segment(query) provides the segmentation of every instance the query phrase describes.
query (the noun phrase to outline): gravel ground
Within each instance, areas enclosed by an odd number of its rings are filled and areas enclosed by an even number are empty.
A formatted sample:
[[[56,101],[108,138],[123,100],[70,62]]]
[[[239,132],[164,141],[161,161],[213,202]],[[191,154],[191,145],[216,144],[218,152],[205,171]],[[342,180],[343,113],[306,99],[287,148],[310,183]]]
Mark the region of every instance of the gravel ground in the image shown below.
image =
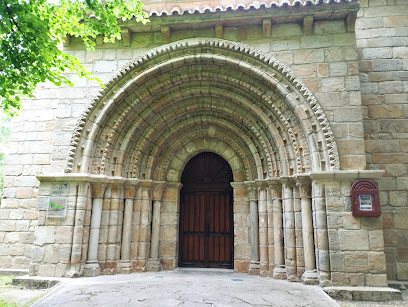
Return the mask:
[[[53,289],[36,290],[32,290],[21,287],[18,287],[11,285],[12,280],[15,276],[5,275],[0,275],[0,306],[4,307],[13,306],[19,307],[24,306],[30,306],[50,291],[51,293]],[[404,307],[408,306],[408,290],[403,290],[402,292],[403,300],[399,301],[376,302],[360,301],[345,301],[337,300],[337,303],[342,307],[384,307],[382,306],[391,307]]]

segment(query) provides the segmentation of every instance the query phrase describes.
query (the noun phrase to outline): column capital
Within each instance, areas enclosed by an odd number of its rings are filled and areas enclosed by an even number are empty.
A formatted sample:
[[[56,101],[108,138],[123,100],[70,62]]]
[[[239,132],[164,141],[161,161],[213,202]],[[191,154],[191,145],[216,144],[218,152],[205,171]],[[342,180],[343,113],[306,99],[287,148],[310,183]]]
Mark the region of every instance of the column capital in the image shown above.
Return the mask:
[[[270,189],[275,190],[281,190],[281,186],[283,184],[280,182],[280,178],[266,178],[265,181],[269,187]]]
[[[179,182],[166,182],[166,188],[172,189],[176,189],[181,190],[181,189],[183,186],[183,184]]]
[[[256,179],[255,181],[256,187],[257,185],[258,190],[264,190],[268,188],[268,182],[267,184],[266,180],[262,179]]]
[[[92,197],[103,198],[106,186],[108,185],[104,183],[92,183],[91,185]]]
[[[296,185],[299,189],[299,193],[301,198],[304,197],[310,197],[311,183],[312,185],[311,179],[307,176],[300,176],[296,177]]]
[[[163,193],[165,188],[166,188],[166,182],[155,182],[152,186],[152,191],[153,197],[152,195],[153,200],[161,200],[162,198]]]
[[[294,181],[295,180],[297,185],[311,185],[312,181],[309,175],[307,174],[299,174],[294,177]]]
[[[249,193],[249,196],[250,200],[255,200],[255,202],[258,198],[257,191],[257,185],[255,181],[244,181],[245,185]]]
[[[125,185],[124,188],[124,195],[126,199],[133,199],[135,196],[136,191],[138,187],[138,185]]]
[[[292,187],[295,186],[296,183],[293,177],[281,177],[279,181],[284,185],[288,187]]]

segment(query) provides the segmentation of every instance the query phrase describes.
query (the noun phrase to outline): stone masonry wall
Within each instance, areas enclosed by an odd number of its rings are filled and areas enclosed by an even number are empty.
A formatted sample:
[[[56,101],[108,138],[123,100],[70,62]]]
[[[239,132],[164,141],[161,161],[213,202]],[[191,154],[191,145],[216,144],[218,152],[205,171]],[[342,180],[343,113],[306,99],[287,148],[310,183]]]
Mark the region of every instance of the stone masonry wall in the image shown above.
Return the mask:
[[[62,173],[65,166],[71,136],[75,123],[85,106],[99,89],[98,83],[70,76],[75,85],[73,88],[63,87],[56,88],[48,84],[41,85],[37,90],[36,98],[25,102],[22,114],[13,120],[8,163],[6,171],[5,189],[0,211],[0,262],[2,267],[27,268],[30,261],[31,250],[38,217],[37,204],[38,182],[34,176],[43,173]],[[344,21],[319,21],[314,23],[313,34],[304,34],[301,24],[282,24],[272,25],[272,36],[268,38],[263,37],[261,25],[249,27],[224,27],[223,39],[243,42],[252,46],[263,52],[274,56],[289,67],[311,90],[319,100],[329,120],[337,142],[342,169],[365,169],[366,159],[364,146],[358,61],[355,43],[355,33],[347,32]],[[91,52],[85,51],[83,45],[80,41],[73,39],[67,49],[72,54],[78,57],[88,70],[104,81],[108,80],[112,74],[130,60],[152,48],[163,44],[160,32],[154,33],[134,33],[130,47],[122,47],[122,42],[98,45],[96,50]],[[183,30],[172,32],[171,41],[200,36],[215,37],[214,28]]]
[[[367,162],[370,169],[385,169],[385,175],[379,182],[382,216],[387,264],[387,277],[391,280],[408,280],[408,274],[408,107],[408,0],[362,0],[356,27],[356,32],[360,69],[360,77],[364,119],[365,141]]]

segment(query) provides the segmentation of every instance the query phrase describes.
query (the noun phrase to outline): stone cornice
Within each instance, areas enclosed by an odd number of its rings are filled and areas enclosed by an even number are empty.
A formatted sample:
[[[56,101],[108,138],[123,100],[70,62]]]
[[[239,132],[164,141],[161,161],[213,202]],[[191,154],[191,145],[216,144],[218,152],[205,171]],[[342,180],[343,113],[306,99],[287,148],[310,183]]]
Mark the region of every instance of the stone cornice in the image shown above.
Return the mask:
[[[91,174],[77,173],[64,173],[66,174],[59,173],[54,174],[50,174],[38,175],[37,178],[40,182],[83,182],[96,183],[113,184],[117,184],[129,186],[139,186],[155,188],[159,187],[162,188],[170,188],[174,187],[179,188],[181,184],[178,182],[170,182],[160,181],[146,180],[134,178],[127,178],[116,176],[95,175]]]
[[[309,175],[311,179],[315,179],[336,180],[344,180],[367,179],[377,179],[382,177],[385,171],[381,170],[336,170],[334,171],[321,171],[311,172]]]
[[[154,1],[145,3],[144,11],[149,15],[150,22],[145,25],[140,23],[136,23],[134,19],[122,23],[121,26],[128,29],[132,32],[160,31],[162,26],[169,26],[173,29],[184,29],[187,24],[190,30],[193,23],[197,27],[211,27],[220,24],[231,26],[241,25],[244,18],[246,25],[260,23],[264,19],[272,19],[274,23],[302,22],[304,16],[313,16],[313,20],[326,19],[346,19],[349,13],[356,13],[361,6],[357,0],[323,0],[268,1],[263,2],[257,1],[247,1],[243,0],[238,3],[230,3],[227,5],[223,5],[218,1],[187,3],[176,3],[172,2],[168,3],[154,3]]]

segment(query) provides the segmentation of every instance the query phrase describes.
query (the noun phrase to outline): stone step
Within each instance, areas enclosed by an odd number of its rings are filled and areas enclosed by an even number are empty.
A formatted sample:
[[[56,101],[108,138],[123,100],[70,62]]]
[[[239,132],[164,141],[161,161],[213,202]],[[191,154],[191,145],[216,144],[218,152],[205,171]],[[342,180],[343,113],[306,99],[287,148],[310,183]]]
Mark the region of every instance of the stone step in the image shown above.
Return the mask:
[[[328,295],[334,299],[339,300],[362,301],[383,301],[398,300],[402,300],[402,296],[401,291],[388,287],[324,287],[323,289]]]

